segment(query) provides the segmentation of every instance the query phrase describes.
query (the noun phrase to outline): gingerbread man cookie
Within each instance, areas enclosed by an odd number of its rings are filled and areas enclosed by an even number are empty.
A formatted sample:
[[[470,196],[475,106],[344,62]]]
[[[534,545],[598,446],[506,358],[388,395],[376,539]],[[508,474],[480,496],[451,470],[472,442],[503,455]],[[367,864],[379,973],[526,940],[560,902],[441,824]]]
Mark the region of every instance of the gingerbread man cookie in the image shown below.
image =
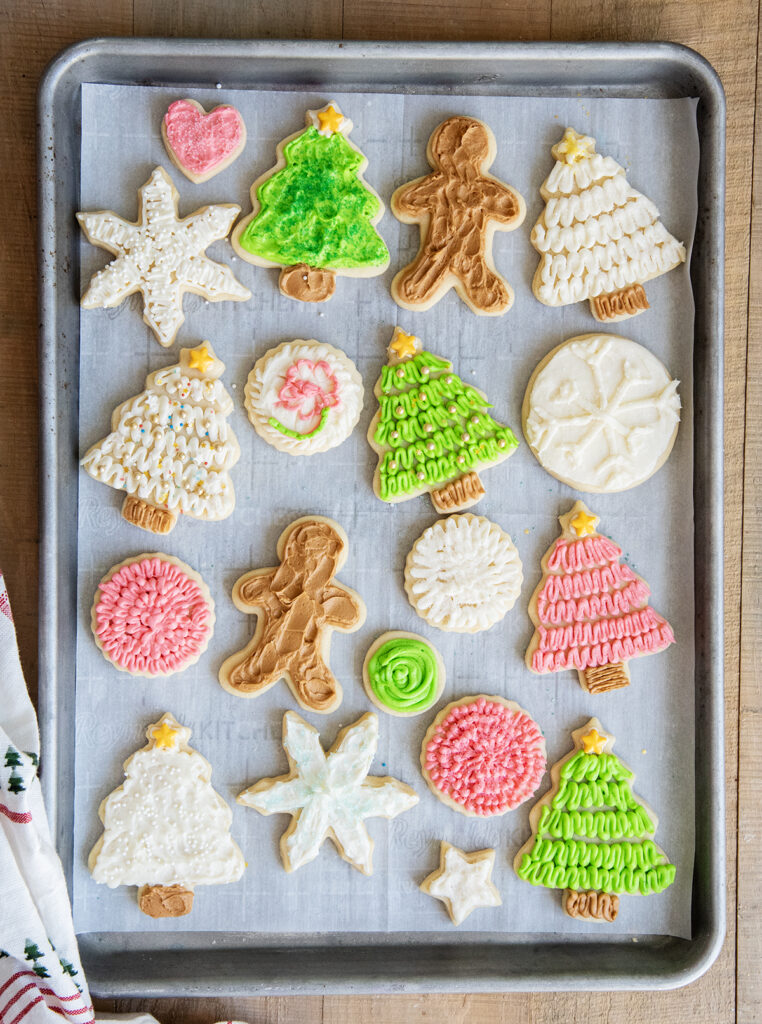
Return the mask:
[[[246,648],[226,659],[219,672],[220,684],[236,696],[258,697],[282,678],[287,682],[300,706],[309,712],[330,713],[341,703],[342,691],[328,664],[331,634],[334,629],[349,633],[357,630],[365,620],[366,608],[358,594],[333,579],[346,560],[348,545],[346,534],[336,522],[320,516],[306,516],[293,521],[280,536],[276,550],[281,563],[278,567],[254,570],[240,577],[233,589],[233,601],[241,611],[258,614],[257,627],[253,638]]]
[[[402,223],[419,223],[422,245],[414,261],[398,273],[392,283],[392,297],[401,307],[413,310],[426,310],[435,304],[451,287],[476,314],[497,316],[505,313],[513,303],[513,291],[493,266],[491,247],[494,230],[514,230],[525,218],[525,201],[518,192],[487,172],[497,154],[495,138],[488,126],[478,119],[454,115],[438,126],[430,137],[427,148],[427,158],[435,172],[403,185],[394,192],[391,203],[393,213]]]

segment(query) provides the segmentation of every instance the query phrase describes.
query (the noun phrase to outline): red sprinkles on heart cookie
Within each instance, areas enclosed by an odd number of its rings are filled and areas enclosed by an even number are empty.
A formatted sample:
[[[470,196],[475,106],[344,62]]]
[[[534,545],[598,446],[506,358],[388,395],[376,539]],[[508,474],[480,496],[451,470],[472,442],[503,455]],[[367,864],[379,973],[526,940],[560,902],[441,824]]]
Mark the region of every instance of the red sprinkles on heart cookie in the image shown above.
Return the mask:
[[[175,166],[193,182],[200,183],[209,179],[230,165],[242,151],[246,141],[246,130],[241,114],[231,105],[220,105],[207,113],[200,103],[190,99],[184,99],[172,102],[162,120],[162,135],[167,151]]]
[[[203,580],[193,569],[174,557],[156,554],[143,554],[114,566],[99,584],[92,610],[92,628],[96,643],[106,658],[121,670],[137,676],[165,676],[181,671],[197,660],[206,648],[212,635],[215,618],[213,600]]]
[[[421,764],[425,779],[437,797],[454,809],[468,815],[485,816],[501,815],[515,808],[533,795],[539,786],[546,768],[546,752],[544,739],[536,722],[516,703],[493,696],[479,695],[448,704],[437,716],[424,737],[421,754]]]

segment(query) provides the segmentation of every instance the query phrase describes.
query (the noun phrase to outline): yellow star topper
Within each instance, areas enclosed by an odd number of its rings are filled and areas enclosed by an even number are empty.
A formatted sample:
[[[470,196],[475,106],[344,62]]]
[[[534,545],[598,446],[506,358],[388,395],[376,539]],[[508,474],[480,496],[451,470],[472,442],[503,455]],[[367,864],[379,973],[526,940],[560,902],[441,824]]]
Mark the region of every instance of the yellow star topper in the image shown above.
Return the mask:
[[[606,744],[609,738],[606,734],[601,734],[594,728],[581,738],[582,747],[585,754],[594,754],[599,755],[603,753]]]
[[[588,536],[596,532],[596,528],[600,520],[598,516],[579,510],[575,517],[571,519],[570,524],[579,537]]]
[[[156,746],[166,749],[172,748],[175,744],[175,740],[178,733],[178,730],[172,728],[167,721],[163,721],[160,726],[152,730],[152,735]]]
[[[207,346],[203,345],[189,351],[188,360],[189,369],[197,369],[204,373],[206,373],[214,363],[214,357],[210,354]]]
[[[561,141],[552,147],[551,151],[554,158],[569,165],[577,163],[592,156],[595,152],[595,138],[577,133],[573,128],[567,127]]]
[[[340,131],[345,121],[344,117],[339,110],[330,104],[323,110],[317,112],[317,116],[319,124],[319,132],[322,134],[330,135]]]
[[[395,331],[393,339],[388,349],[401,361],[412,358],[420,348],[420,342],[416,335],[408,334],[397,327]]]

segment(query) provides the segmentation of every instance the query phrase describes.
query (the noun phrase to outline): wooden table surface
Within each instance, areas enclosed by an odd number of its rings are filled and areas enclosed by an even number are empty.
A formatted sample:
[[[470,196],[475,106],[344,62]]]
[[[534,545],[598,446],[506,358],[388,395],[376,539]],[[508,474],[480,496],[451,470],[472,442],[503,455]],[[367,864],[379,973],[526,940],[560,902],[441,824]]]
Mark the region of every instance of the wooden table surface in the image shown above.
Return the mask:
[[[760,0],[363,0],[100,0],[0,0],[3,118],[0,127],[0,164],[4,178],[4,224],[0,241],[0,366],[0,566],[7,577],[27,679],[35,685],[37,630],[37,380],[35,90],[43,67],[59,50],[79,40],[101,35],[439,40],[672,40],[695,48],[718,69],[727,95],[726,306],[725,351],[726,745],[728,900],[727,938],[719,959],[704,977],[688,988],[666,993],[260,998],[251,999],[122,1001],[98,1004],[101,1009],[149,1010],[164,1024],[237,1018],[255,1024],[278,1021],[341,1024],[372,1019],[377,1024],[418,1020],[550,1024],[654,1021],[658,1024],[690,1024],[762,1021],[762,875],[759,844],[762,813],[754,788],[762,776],[762,743],[754,738],[762,723],[760,667],[762,546],[762,377],[759,364],[762,333],[762,90],[757,80]]]

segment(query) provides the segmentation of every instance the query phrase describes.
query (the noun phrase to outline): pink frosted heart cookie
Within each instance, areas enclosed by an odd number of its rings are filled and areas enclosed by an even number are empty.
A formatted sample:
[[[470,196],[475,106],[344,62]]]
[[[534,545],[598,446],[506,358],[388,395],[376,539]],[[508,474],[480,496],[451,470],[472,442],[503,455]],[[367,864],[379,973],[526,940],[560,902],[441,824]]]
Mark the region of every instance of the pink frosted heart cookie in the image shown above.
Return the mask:
[[[198,573],[175,557],[157,553],[140,555],[128,559],[111,568],[99,585],[92,608],[91,623],[96,643],[106,658],[119,669],[135,676],[153,677],[170,675],[183,670],[196,661],[206,649],[213,632],[215,617],[213,600],[206,585]]]
[[[246,142],[246,129],[240,112],[230,105],[219,105],[208,113],[199,103],[189,98],[172,102],[162,120],[162,137],[171,160],[180,171],[193,182],[201,184],[226,168],[239,156]]]

